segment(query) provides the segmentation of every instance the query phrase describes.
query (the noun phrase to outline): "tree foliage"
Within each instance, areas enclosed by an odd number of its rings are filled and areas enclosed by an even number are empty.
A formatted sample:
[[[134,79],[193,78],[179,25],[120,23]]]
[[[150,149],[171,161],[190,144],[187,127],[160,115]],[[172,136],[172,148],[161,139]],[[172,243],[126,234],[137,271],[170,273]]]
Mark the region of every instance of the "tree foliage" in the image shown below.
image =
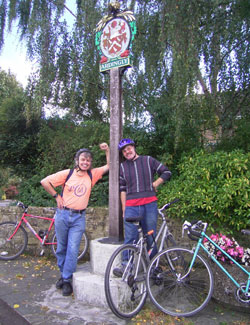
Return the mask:
[[[13,75],[5,73],[4,71],[0,70],[0,136],[1,166],[14,168],[17,174],[22,175],[29,171],[33,161],[37,154],[36,149],[36,136],[38,129],[39,121],[32,119],[28,125],[25,115],[25,107],[24,92],[21,86],[17,82]]]
[[[227,227],[227,231],[237,231],[249,227],[249,198],[250,192],[249,181],[250,153],[246,154],[238,150],[227,153],[223,151],[219,151],[215,153],[207,153],[202,151],[184,156],[178,167],[179,177],[174,179],[165,185],[160,191],[159,200],[162,204],[173,199],[177,197],[181,199],[178,206],[171,208],[171,212],[174,211],[175,216],[192,221],[193,219],[207,221],[212,229],[213,228],[222,230]]]
[[[135,13],[138,32],[133,44],[134,66],[123,78],[123,92],[125,121],[133,120],[142,125],[150,127],[162,141],[162,150],[170,150],[175,154],[193,147],[194,143],[203,145],[207,129],[211,130],[222,139],[234,133],[237,119],[249,116],[249,72],[250,68],[249,49],[250,35],[249,31],[250,15],[250,6],[248,0],[226,0],[222,2],[217,0],[186,0],[168,1],[164,0],[138,1],[121,1],[121,9],[129,8]],[[69,109],[78,118],[101,120],[107,120],[107,113],[103,110],[102,99],[108,96],[108,78],[101,76],[98,71],[99,57],[94,45],[95,27],[100,18],[107,12],[108,1],[81,0],[75,2],[73,13],[64,15],[70,11],[65,1],[59,0],[1,1],[0,48],[4,43],[4,33],[17,21],[21,40],[25,40],[28,47],[28,54],[38,62],[38,71],[32,78],[28,89],[30,98],[38,103],[42,108],[47,103]],[[201,89],[204,95],[200,97],[196,95],[197,87]],[[35,106],[31,104],[26,107],[30,110]]]
[[[20,40],[26,42],[28,54],[31,59],[35,60],[38,67],[37,72],[33,74],[28,88],[34,95],[34,87],[35,91],[36,100],[43,108],[45,104],[57,105],[63,108],[69,108],[76,117],[94,118],[98,120],[102,119],[102,115],[100,99],[103,90],[102,79],[98,71],[98,61],[96,55],[96,50],[94,44],[94,35],[93,31],[100,16],[100,11],[98,1],[76,1],[76,15],[68,15],[66,20],[64,15],[66,10],[65,1],[60,0],[42,1],[38,0],[28,1],[24,0],[22,1],[2,1],[0,6],[1,14],[0,34],[2,38],[0,40],[0,50],[4,43],[4,33],[9,25],[9,28],[17,21],[20,38]]]
[[[176,151],[190,150],[195,142],[198,144],[200,138],[202,143],[207,130],[211,130],[223,139],[233,134],[238,118],[246,118],[249,114],[249,80],[250,62],[249,58],[250,28],[250,7],[249,2],[244,0],[224,1],[192,1],[179,0],[181,1],[153,1],[137,2],[136,8],[138,33],[134,48],[135,56],[135,68],[132,73],[133,83],[126,79],[129,90],[126,104],[128,108],[127,111],[133,113],[133,107],[142,112],[148,111],[158,136],[165,140],[164,148],[171,147]],[[204,95],[198,97],[195,92],[196,87],[201,89]],[[169,141],[169,135],[174,141]]]

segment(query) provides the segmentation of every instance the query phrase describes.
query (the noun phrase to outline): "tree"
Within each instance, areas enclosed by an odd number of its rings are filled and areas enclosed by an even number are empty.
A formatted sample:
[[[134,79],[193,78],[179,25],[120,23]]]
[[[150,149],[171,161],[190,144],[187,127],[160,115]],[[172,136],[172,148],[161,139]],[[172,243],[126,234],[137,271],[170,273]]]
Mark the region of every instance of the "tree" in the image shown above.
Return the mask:
[[[249,114],[249,72],[250,68],[249,51],[250,35],[249,31],[250,15],[250,7],[249,2],[244,0],[224,1],[213,0],[209,1],[179,0],[181,1],[153,1],[137,2],[137,21],[138,33],[135,45],[135,69],[127,84],[129,90],[126,103],[128,112],[133,112],[133,107],[137,107],[137,111],[150,113],[152,123],[158,136],[165,139],[168,144],[174,139],[174,151],[184,150],[183,143],[189,151],[193,143],[202,144],[207,129],[211,130],[216,134],[225,137],[233,134],[238,118],[247,118]],[[204,96],[197,96],[197,84],[202,89]]]
[[[4,34],[7,23],[10,29],[14,21],[17,21],[20,35],[20,41],[26,41],[28,54],[31,59],[35,59],[38,64],[39,68],[37,72],[30,81],[29,89],[33,89],[34,84],[36,89],[35,93],[36,101],[40,102],[42,107],[47,104],[56,105],[63,108],[69,108],[77,117],[93,118],[99,120],[103,119],[100,98],[103,90],[103,86],[101,81],[101,77],[98,71],[98,61],[94,44],[94,35],[93,31],[97,22],[100,17],[100,5],[99,1],[76,1],[76,14],[72,14],[73,22],[67,22],[64,17],[65,11],[69,11],[65,4],[65,1],[60,0],[42,1],[8,1],[2,0],[0,6],[0,50],[4,43]]]
[[[16,174],[23,175],[33,167],[34,160],[32,160],[36,152],[36,135],[39,130],[39,122],[36,120],[31,120],[31,124],[28,124],[25,116],[25,105],[23,88],[18,84],[13,75],[5,73],[4,71],[0,70],[0,143],[1,159],[0,164],[4,167],[9,167],[14,169]]]
[[[249,49],[249,40],[250,6],[248,0],[164,0],[136,1],[121,1],[123,10],[127,7],[133,11],[136,17],[138,31],[133,46],[134,61],[133,68],[123,78],[123,92],[125,119],[127,123],[131,120],[154,133],[157,138],[161,139],[162,151],[170,150],[175,154],[193,147],[203,145],[206,131],[211,130],[222,138],[232,134],[236,128],[236,122],[239,117],[246,119],[249,115],[249,72],[250,68]],[[2,1],[0,7],[0,22],[1,47],[6,26],[11,26],[14,21],[18,22],[21,38],[27,42],[29,55],[39,63],[39,70],[31,85],[30,90],[35,86],[35,97],[42,107],[47,103],[70,109],[75,116],[86,119],[102,120],[107,118],[100,102],[107,93],[108,78],[102,77],[98,71],[99,58],[94,43],[94,29],[98,21],[107,10],[108,1],[86,0],[76,1],[76,9],[73,15],[74,21],[71,28],[64,18],[64,13],[69,11],[63,0]],[[197,87],[203,91],[203,96],[197,96]]]

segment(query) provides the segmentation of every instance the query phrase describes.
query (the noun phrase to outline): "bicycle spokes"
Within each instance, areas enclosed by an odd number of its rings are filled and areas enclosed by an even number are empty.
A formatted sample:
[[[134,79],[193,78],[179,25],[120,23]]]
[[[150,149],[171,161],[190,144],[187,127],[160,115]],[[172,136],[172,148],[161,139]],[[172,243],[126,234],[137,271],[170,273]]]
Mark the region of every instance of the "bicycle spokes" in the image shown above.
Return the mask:
[[[14,259],[21,255],[25,249],[27,245],[28,239],[27,234],[25,230],[21,225],[18,229],[17,231],[16,226],[17,225],[13,222],[4,222],[0,224],[0,259],[5,260],[9,260]],[[14,232],[15,231],[17,232],[15,234],[12,238],[11,236]]]
[[[105,275],[105,294],[109,305],[114,314],[121,318],[131,318],[139,312],[145,303],[147,293],[146,290],[145,278],[146,270],[146,264],[144,258],[139,256],[137,249],[132,245],[125,245],[116,250],[109,260]],[[117,267],[121,273],[116,271]]]
[[[192,251],[179,248],[174,248],[164,251],[154,258],[150,264],[147,274],[147,286],[149,294],[152,300],[157,307],[164,312],[173,316],[190,316],[205,307],[211,297],[212,291],[212,274],[208,265],[204,260],[197,256],[196,260],[192,267],[190,267],[193,255]]]

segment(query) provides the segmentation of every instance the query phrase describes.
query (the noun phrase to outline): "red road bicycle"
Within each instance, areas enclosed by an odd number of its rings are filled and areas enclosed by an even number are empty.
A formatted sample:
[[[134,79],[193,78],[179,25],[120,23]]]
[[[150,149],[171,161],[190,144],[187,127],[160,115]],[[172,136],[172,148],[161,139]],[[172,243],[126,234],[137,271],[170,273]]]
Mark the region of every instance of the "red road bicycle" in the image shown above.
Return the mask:
[[[26,230],[22,225],[24,222],[28,228],[39,241],[42,248],[40,255],[42,256],[44,253],[44,249],[49,246],[51,249],[53,254],[56,256],[56,250],[57,244],[56,239],[56,235],[54,231],[52,231],[55,220],[55,215],[53,218],[40,216],[36,216],[28,213],[28,206],[25,206],[22,202],[18,202],[17,206],[21,207],[23,210],[22,216],[20,221],[18,221],[19,217],[16,217],[16,222],[8,221],[0,223],[0,260],[12,260],[17,258],[24,252],[27,247],[28,243],[28,235]],[[36,231],[28,221],[27,218],[32,218],[44,220],[50,222],[49,226],[47,230],[39,230],[38,233]],[[81,242],[78,256],[78,260],[82,258],[86,253],[88,249],[89,241],[86,234],[84,232]],[[49,235],[52,233],[52,236]]]

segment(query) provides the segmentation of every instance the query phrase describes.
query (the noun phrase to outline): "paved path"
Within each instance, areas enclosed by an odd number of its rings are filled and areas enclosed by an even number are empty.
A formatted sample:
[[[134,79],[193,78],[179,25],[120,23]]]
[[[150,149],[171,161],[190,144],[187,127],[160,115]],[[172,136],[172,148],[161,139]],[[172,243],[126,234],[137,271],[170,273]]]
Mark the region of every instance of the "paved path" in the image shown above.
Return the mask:
[[[106,325],[127,324],[114,316],[111,311],[102,309],[97,307],[89,306],[81,302],[75,300],[73,296],[63,297],[60,290],[56,290],[55,283],[59,274],[56,264],[56,260],[54,258],[22,256],[16,260],[12,261],[4,261],[0,260],[0,301],[0,312],[5,301],[11,307],[13,311],[17,312],[24,317],[24,325],[26,318],[27,324],[37,325],[60,324],[76,325],[81,324],[101,324]],[[0,325],[12,325],[16,323],[7,321],[7,317],[0,313]],[[15,314],[9,311],[10,316],[12,314],[12,320],[15,320]],[[16,322],[17,325],[23,324]]]
[[[149,321],[139,321],[139,317],[134,321],[124,321],[114,316],[109,309],[103,309],[96,306],[90,306],[74,299],[74,296],[67,297],[63,297],[60,291],[55,288],[55,283],[58,277],[58,271],[55,258],[37,257],[25,256],[23,255],[16,260],[10,261],[4,261],[0,260],[0,325],[24,325],[28,324],[37,325],[59,324],[76,325],[93,325],[158,324],[170,324],[169,321],[161,323],[155,322],[153,318]],[[209,306],[199,314],[182,322],[171,317],[171,324],[202,324],[206,325],[221,324],[240,324],[245,325],[250,324],[250,315],[245,313],[239,313],[229,309],[225,309],[211,301]]]

